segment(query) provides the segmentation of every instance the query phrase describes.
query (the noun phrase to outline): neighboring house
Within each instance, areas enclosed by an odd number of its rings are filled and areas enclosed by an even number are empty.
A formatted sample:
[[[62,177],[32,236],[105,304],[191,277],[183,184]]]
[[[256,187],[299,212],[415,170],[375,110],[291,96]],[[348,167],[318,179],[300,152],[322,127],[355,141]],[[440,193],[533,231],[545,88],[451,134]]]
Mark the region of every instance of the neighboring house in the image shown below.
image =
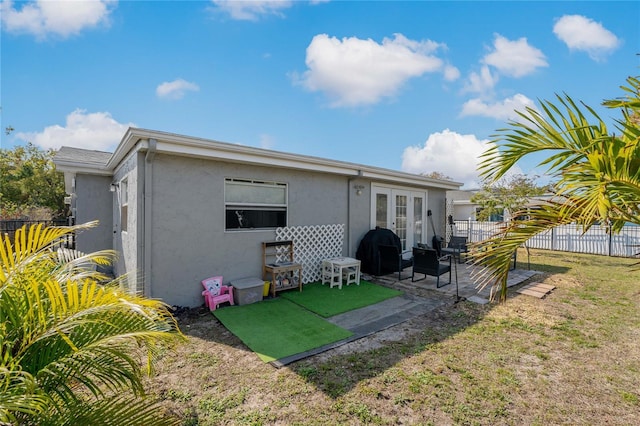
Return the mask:
[[[343,224],[342,255],[354,257],[359,243],[365,233],[376,226],[391,228],[399,235],[406,249],[420,242],[428,242],[433,231],[427,229],[427,210],[432,209],[435,222],[444,228],[446,191],[460,188],[460,183],[442,180],[375,167],[274,151],[155,131],[129,128],[114,153],[108,153],[63,147],[54,159],[57,169],[64,172],[66,189],[71,197],[71,208],[77,224],[98,219],[101,225],[77,235],[77,249],[86,252],[110,248],[121,254],[113,270],[116,276],[127,275],[129,290],[162,300],[171,305],[193,307],[203,304],[200,281],[208,276],[223,275],[226,282],[245,277],[260,277],[262,265],[261,242],[276,240],[276,228]]]
[[[476,215],[480,207],[478,204],[471,201],[472,196],[480,190],[453,190],[451,191],[447,191],[446,195],[447,201],[447,215],[451,215],[455,221],[466,220],[476,220]]]
[[[451,215],[455,221],[470,220],[474,221],[477,220],[477,214],[481,211],[482,207],[478,203],[474,203],[471,199],[479,190],[452,190],[446,192],[447,204],[447,216]],[[553,198],[553,194],[546,194],[530,198],[527,207],[533,207],[540,205]],[[488,221],[491,222],[501,222],[511,219],[510,212],[501,208],[501,213],[492,215]]]

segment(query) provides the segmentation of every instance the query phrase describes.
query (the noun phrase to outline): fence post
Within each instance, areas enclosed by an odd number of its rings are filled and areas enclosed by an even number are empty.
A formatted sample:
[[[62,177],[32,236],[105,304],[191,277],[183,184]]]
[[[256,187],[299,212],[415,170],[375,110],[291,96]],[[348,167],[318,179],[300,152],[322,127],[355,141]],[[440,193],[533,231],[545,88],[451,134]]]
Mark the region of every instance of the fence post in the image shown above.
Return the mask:
[[[609,224],[607,227],[607,231],[609,236],[608,241],[609,239],[608,252],[608,256],[611,257],[612,255],[612,242],[613,242],[611,229],[611,225]]]

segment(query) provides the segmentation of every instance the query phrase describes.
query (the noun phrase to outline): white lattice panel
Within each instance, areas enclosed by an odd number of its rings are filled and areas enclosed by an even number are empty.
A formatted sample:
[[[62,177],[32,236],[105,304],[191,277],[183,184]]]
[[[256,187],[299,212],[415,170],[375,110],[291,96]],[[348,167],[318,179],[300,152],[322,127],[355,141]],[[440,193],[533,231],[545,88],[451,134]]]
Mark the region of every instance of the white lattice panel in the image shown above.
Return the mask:
[[[324,259],[338,257],[342,256],[342,252],[345,228],[345,224],[331,224],[327,225],[318,225],[276,228],[276,241],[294,240],[294,260],[303,265],[302,283],[306,283],[319,281],[321,274],[321,261]]]
[[[453,201],[452,199],[448,199],[446,200],[445,211],[445,218],[447,225],[445,226],[446,242],[450,241],[451,237],[452,235],[453,237],[454,229],[451,228],[453,227],[448,225],[448,219],[449,215],[455,217],[454,206]]]

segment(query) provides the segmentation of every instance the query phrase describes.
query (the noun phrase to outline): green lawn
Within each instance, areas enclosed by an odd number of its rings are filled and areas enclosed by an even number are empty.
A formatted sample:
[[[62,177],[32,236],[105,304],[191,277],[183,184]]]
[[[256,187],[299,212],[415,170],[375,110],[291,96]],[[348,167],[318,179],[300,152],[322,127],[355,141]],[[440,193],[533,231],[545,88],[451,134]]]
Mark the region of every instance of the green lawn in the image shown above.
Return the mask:
[[[180,325],[191,341],[174,352],[165,352],[163,367],[151,381],[151,391],[164,399],[163,406],[168,415],[177,415],[183,425],[241,424],[246,425],[275,424],[326,425],[351,424],[421,424],[508,425],[593,424],[622,425],[640,424],[640,272],[632,270],[633,259],[628,259],[532,250],[532,267],[544,270],[546,275],[535,279],[557,286],[544,300],[516,294],[514,287],[506,304],[479,305],[469,302],[449,305],[425,316],[385,332],[381,339],[367,339],[351,344],[340,352],[327,353],[277,369],[262,362],[208,313],[181,318]],[[419,295],[428,296],[430,290],[423,289]]]

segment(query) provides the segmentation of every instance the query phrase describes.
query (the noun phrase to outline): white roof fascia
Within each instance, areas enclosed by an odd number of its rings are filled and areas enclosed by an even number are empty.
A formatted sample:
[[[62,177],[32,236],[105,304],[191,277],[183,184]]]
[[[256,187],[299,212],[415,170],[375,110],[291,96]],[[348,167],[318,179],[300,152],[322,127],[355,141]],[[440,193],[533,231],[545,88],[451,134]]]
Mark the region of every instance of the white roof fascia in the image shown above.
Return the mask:
[[[263,152],[258,153],[249,151],[239,150],[213,150],[209,147],[193,146],[179,146],[172,143],[168,143],[161,140],[157,140],[156,153],[165,153],[200,158],[205,158],[241,163],[302,170],[308,170],[330,173],[358,175],[357,171],[352,167],[347,169],[343,166],[327,163],[320,160],[314,161],[313,157],[307,157],[305,161],[301,161],[299,157],[292,157],[292,154],[279,153],[267,156]]]
[[[365,166],[361,166],[362,174],[361,176],[374,180],[383,181],[391,181],[391,182],[428,187],[435,187],[448,190],[457,189],[464,183],[433,179],[418,175],[410,174],[381,168],[377,168]]]
[[[103,167],[92,167],[83,162],[60,161],[56,161],[56,170],[62,172],[68,172],[84,174],[89,174],[107,176],[111,176],[112,174],[111,170]]]
[[[244,145],[220,142],[212,140],[143,129],[129,128],[106,166],[107,169],[113,171],[126,156],[133,150],[145,151],[148,146],[148,140],[153,139],[157,141],[156,152],[201,158],[219,159],[234,162],[321,172],[374,179],[417,186],[434,187],[451,190],[457,190],[463,184],[458,182],[440,180],[382,168],[366,166],[358,164],[263,149]]]
[[[319,158],[263,149],[237,144],[227,143],[211,140],[140,129],[129,129],[107,165],[111,169],[117,165],[131,149],[135,147],[136,143],[152,139],[157,141],[156,152],[161,153],[166,153],[201,158],[207,158],[262,165],[344,174],[357,176],[359,171],[363,166],[355,164],[340,162]],[[144,146],[139,145],[144,150]]]
[[[116,163],[111,167],[113,157],[109,160],[108,165],[112,173],[112,175],[116,175],[121,167],[133,156],[138,152],[144,152],[148,150],[149,144],[148,140],[138,140],[137,143],[133,144],[132,148],[126,151],[122,150],[122,158]]]
[[[127,156],[141,138],[134,135],[137,129],[129,127],[125,133],[121,141],[116,148],[110,159],[107,163],[106,167],[113,172],[124,158]],[[142,148],[139,145],[138,148]]]

